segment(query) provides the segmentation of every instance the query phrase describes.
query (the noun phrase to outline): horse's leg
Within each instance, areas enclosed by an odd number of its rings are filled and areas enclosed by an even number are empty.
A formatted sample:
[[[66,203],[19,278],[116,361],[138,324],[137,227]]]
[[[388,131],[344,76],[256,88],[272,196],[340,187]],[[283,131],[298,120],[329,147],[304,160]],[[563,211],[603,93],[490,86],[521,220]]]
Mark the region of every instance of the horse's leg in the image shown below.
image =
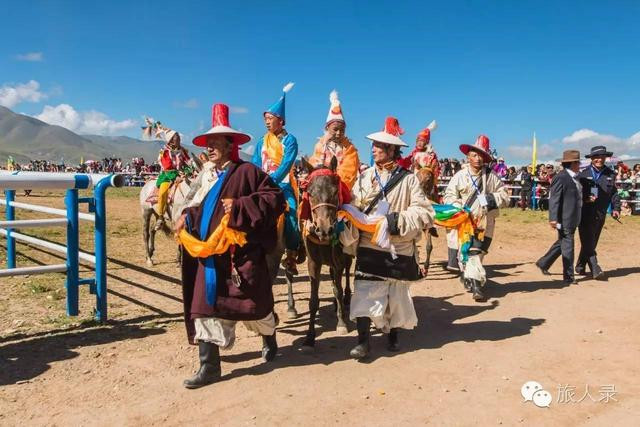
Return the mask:
[[[143,211],[143,239],[145,247],[146,257],[146,262],[147,266],[153,266],[152,256],[154,252],[151,250],[150,239],[150,221],[152,214],[151,210],[144,208]]]
[[[342,282],[341,284],[343,267],[342,263],[340,263],[334,267],[334,277],[332,281],[332,285],[335,299],[337,303],[337,321],[336,332],[340,335],[344,335],[348,334],[348,330],[344,316],[345,314],[343,297]]]
[[[311,290],[310,289],[309,310],[309,320],[308,331],[302,346],[302,350],[306,352],[313,351],[315,344],[316,333],[315,330],[315,322],[317,313],[319,306],[319,290],[320,278],[321,264],[316,264],[311,253],[309,253],[307,258]]]
[[[298,317],[297,311],[295,307],[295,301],[293,295],[293,275],[285,270],[285,279],[287,283],[288,291],[288,304],[287,315],[289,319],[293,319]]]
[[[344,270],[345,281],[344,302],[344,307],[350,307],[352,292],[350,282],[350,271],[353,259],[351,256],[344,254],[343,256],[345,265]]]
[[[157,231],[155,227],[150,227],[149,233],[150,231],[149,244],[149,249],[150,257],[153,256],[155,249],[155,236]],[[157,218],[157,215],[156,215],[154,210],[152,208],[151,211],[151,215]]]
[[[430,262],[431,254],[433,249],[432,236],[431,234],[428,230],[426,234],[427,235],[426,244],[426,259],[424,264],[425,276],[426,277],[428,273]]]

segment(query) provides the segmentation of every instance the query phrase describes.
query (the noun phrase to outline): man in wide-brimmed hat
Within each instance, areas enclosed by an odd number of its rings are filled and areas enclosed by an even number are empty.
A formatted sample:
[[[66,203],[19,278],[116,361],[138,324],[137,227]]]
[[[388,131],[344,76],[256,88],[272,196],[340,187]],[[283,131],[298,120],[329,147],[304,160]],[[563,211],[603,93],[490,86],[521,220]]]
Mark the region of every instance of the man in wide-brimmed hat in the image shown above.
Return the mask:
[[[350,318],[357,323],[358,343],[351,351],[351,356],[358,359],[366,357],[369,353],[369,335],[371,322],[388,335],[388,350],[399,351],[398,333],[400,329],[413,329],[417,324],[417,318],[409,288],[411,282],[421,278],[416,249],[424,229],[432,226],[434,210],[421,188],[416,176],[398,164],[401,155],[400,149],[407,146],[400,138],[402,132],[397,119],[388,116],[383,130],[366,136],[372,141],[372,153],[374,165],[361,174],[354,185],[352,203],[369,221],[381,222],[374,235],[369,231],[361,230],[356,257],[354,293],[350,307]],[[385,233],[387,244],[383,245],[373,237]]]
[[[580,222],[582,203],[582,186],[579,181],[578,176],[580,164],[580,154],[578,150],[565,150],[561,162],[564,169],[554,177],[549,190],[549,223],[552,229],[557,230],[558,239],[545,254],[535,264],[545,276],[550,274],[548,270],[558,257],[562,254],[563,274],[563,279],[566,284],[576,284],[573,265],[574,259],[574,236],[576,229]]]
[[[591,160],[591,165],[577,175],[583,187],[583,196],[582,217],[579,227],[579,232],[581,248],[576,265],[575,272],[580,275],[586,274],[586,265],[588,264],[594,279],[601,278],[604,274],[598,263],[596,249],[609,206],[612,205],[612,216],[617,219],[620,215],[621,203],[615,184],[616,176],[614,171],[605,165],[606,159],[614,154],[604,146],[594,146],[586,157]]]
[[[464,258],[459,253],[457,233],[453,230],[448,233],[448,245],[450,257],[457,255],[463,270],[462,277],[465,288],[472,293],[474,301],[483,301],[485,297],[482,289],[486,281],[486,273],[482,264],[483,258],[487,253],[493,238],[495,226],[495,221],[499,213],[499,208],[508,206],[509,195],[503,182],[489,166],[492,160],[489,137],[483,135],[479,135],[474,145],[464,144],[460,145],[461,152],[467,156],[467,164],[451,178],[447,186],[444,196],[444,203],[469,209],[475,226],[474,233],[466,262],[462,262]]]
[[[193,201],[177,222],[176,231],[183,249],[182,272],[184,315],[189,343],[199,345],[200,368],[194,376],[184,381],[185,388],[196,388],[218,381],[221,375],[219,348],[228,349],[234,344],[236,321],[243,321],[247,328],[261,335],[263,342],[262,358],[266,361],[273,360],[277,351],[275,329],[277,321],[273,311],[274,301],[265,253],[272,250],[277,240],[277,219],[284,211],[285,203],[282,191],[267,174],[252,164],[239,160],[239,146],[249,141],[251,137],[230,127],[228,119],[229,108],[223,104],[215,104],[213,108],[213,128],[193,140],[194,145],[207,148],[209,160],[213,165],[203,170],[202,184]]]

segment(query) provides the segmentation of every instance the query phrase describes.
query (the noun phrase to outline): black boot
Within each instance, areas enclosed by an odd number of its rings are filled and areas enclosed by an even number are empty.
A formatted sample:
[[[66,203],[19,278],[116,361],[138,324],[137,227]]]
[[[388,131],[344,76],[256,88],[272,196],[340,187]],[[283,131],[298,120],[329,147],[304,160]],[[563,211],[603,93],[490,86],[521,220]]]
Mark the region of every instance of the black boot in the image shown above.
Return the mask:
[[[471,283],[471,288],[473,299],[476,301],[482,301],[486,298],[485,297],[481,289],[480,283],[478,280],[474,279],[469,279]]]
[[[400,349],[398,337],[399,329],[401,328],[391,328],[388,337],[388,350],[392,352],[398,352]]]
[[[219,353],[219,347],[215,344],[201,341],[198,343],[199,349],[200,368],[193,377],[186,379],[183,383],[186,388],[191,389],[199,388],[213,383],[219,380],[221,376],[220,358]]]
[[[369,342],[371,319],[367,317],[357,317],[356,320],[358,335],[358,344],[350,351],[350,355],[352,358],[359,359],[365,358],[369,353],[370,348]]]
[[[262,357],[263,361],[268,362],[273,361],[278,351],[278,347],[276,339],[276,332],[274,331],[273,335],[269,336],[262,336],[263,345],[262,352]]]
[[[595,279],[602,279],[604,274],[603,270],[600,267],[596,256],[593,256],[589,258],[589,264],[592,274],[592,278]]]
[[[585,265],[583,265],[579,264],[575,266],[575,270],[574,270],[576,275],[580,275],[582,276],[586,275],[586,269]]]

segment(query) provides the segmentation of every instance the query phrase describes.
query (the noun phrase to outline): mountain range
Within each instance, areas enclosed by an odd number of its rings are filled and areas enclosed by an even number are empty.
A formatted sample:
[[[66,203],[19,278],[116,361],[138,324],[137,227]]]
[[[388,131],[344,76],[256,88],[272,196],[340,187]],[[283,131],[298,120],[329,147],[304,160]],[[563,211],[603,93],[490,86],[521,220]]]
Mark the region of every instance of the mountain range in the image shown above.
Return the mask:
[[[158,141],[144,141],[124,136],[79,135],[63,127],[48,124],[33,117],[16,113],[7,108],[0,106],[0,160],[1,164],[6,164],[7,157],[11,155],[19,163],[26,163],[32,160],[44,160],[59,162],[63,159],[66,164],[74,165],[79,163],[81,159],[87,160],[91,159],[98,160],[105,158],[121,158],[125,163],[134,157],[143,157],[146,162],[152,162],[156,160],[159,151],[162,147],[162,143]],[[198,152],[201,150],[193,146],[185,145],[190,151]]]

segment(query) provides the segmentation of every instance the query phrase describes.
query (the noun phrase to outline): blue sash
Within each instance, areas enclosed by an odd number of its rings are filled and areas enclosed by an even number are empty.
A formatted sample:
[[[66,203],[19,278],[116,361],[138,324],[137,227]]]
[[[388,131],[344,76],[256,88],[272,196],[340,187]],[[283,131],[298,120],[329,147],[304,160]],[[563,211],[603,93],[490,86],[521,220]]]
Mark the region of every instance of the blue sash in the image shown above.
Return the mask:
[[[218,175],[218,179],[205,198],[202,204],[202,214],[200,224],[200,240],[205,241],[207,238],[210,222],[218,202],[226,173],[226,170]],[[217,278],[214,260],[214,255],[204,258],[205,278],[206,301],[209,306],[215,306],[217,287]]]

